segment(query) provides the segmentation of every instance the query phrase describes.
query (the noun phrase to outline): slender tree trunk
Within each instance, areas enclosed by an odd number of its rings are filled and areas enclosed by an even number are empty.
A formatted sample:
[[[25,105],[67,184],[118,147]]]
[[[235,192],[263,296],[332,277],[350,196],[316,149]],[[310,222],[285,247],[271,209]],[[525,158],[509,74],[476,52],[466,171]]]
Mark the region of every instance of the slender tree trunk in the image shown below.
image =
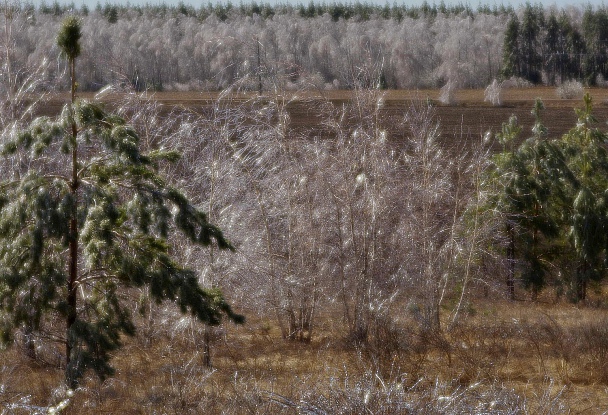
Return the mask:
[[[534,227],[533,231],[532,240],[532,258],[537,259],[538,233],[537,227]],[[532,280],[531,291],[531,297],[533,301],[537,300],[541,285],[537,284],[540,282],[536,280],[536,275],[533,282]],[[534,203],[534,213],[535,217],[539,217],[540,211],[539,213],[540,208],[538,203]],[[538,270],[534,271],[538,273]]]
[[[310,342],[312,338],[316,306],[319,299],[319,272],[313,272],[312,296],[311,303],[306,306],[304,314],[304,324],[303,326],[307,333],[303,340],[308,343]],[[314,204],[307,181],[306,188],[306,193],[308,196],[306,205],[307,203],[308,223],[315,224],[313,209]],[[318,239],[314,238],[313,241],[313,247],[309,256],[309,262],[312,263],[319,264],[320,260],[318,256]]]
[[[583,262],[577,269],[576,281],[575,294],[575,299],[577,302],[586,300],[587,278],[587,274],[589,267],[587,261],[583,261]]]
[[[340,272],[341,294],[343,306],[344,319],[348,327],[352,330],[353,324],[353,319],[349,304],[349,296],[347,293],[347,279],[345,269],[346,255],[344,252],[344,245],[345,247],[344,237],[342,229],[342,215],[339,203],[339,199],[332,191],[332,195],[336,209],[336,221],[337,225],[336,228],[338,240],[339,252],[339,268]]]
[[[262,82],[261,65],[261,58],[260,43],[259,39],[256,39],[257,49],[257,65],[258,85],[258,94],[262,96],[263,88]]]
[[[76,384],[70,366],[72,362],[72,352],[73,346],[70,331],[77,318],[77,277],[78,253],[77,198],[77,190],[79,186],[77,160],[77,126],[74,120],[74,108],[76,87],[75,74],[75,60],[70,58],[71,85],[72,137],[72,179],[70,184],[70,188],[73,200],[73,206],[70,219],[69,258],[69,278],[67,290],[67,302],[68,308],[66,320],[66,376],[68,384],[71,388],[76,388]]]
[[[212,329],[207,323],[204,328],[203,347],[203,366],[207,368],[212,368],[211,351],[211,337],[210,332]]]
[[[215,203],[215,197],[216,179],[219,174],[216,170],[216,166],[219,165],[217,144],[213,143],[213,160],[211,164],[212,167],[210,181],[210,185],[208,215],[209,222],[213,223],[214,219]],[[203,366],[209,369],[212,369],[212,336],[211,336],[213,329],[209,324],[204,324],[203,345]],[[211,286],[211,288],[216,288],[216,281],[214,245],[209,246],[209,253],[210,281],[205,281],[205,284]]]
[[[513,226],[510,222],[507,221],[506,227],[509,243],[507,250],[508,273],[507,280],[507,289],[508,299],[512,301],[515,300],[515,238]]]
[[[33,328],[32,330],[33,324],[28,324],[24,329],[24,335],[25,339],[24,343],[26,356],[32,359],[36,360],[36,351],[34,337]]]

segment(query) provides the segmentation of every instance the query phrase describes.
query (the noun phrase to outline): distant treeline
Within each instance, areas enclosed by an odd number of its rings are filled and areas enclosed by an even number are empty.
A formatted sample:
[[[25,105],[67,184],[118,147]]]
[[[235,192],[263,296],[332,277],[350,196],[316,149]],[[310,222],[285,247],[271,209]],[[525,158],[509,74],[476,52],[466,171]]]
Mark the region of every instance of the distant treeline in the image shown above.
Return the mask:
[[[80,61],[81,89],[93,90],[118,81],[128,83],[139,89],[221,89],[238,82],[243,89],[267,90],[281,88],[353,88],[359,86],[389,88],[439,88],[449,83],[456,88],[483,88],[496,79],[520,78],[535,84],[556,85],[571,79],[584,81],[588,85],[603,84],[608,77],[608,12],[606,7],[574,6],[563,8],[527,4],[516,9],[502,5],[472,7],[464,3],[453,5],[424,3],[419,6],[359,3],[312,3],[307,4],[229,3],[206,4],[198,8],[182,3],[176,5],[150,4],[142,6],[99,3],[94,8],[43,2],[39,7],[25,2],[13,9],[6,5],[2,24],[13,26],[11,43],[6,49],[15,48],[10,68],[23,76],[41,61],[58,62],[54,36],[62,16],[68,13],[78,14],[82,20],[87,53]],[[60,79],[61,67],[49,64],[43,69],[49,85]]]
[[[234,4],[229,1],[225,3],[218,2],[214,4],[210,3],[196,7],[180,2],[176,5],[158,4],[135,5],[106,2],[102,5],[99,1],[94,10],[102,13],[110,20],[116,20],[122,14],[129,10],[134,10],[141,14],[151,14],[161,17],[182,15],[203,20],[212,15],[216,15],[222,21],[227,19],[233,14],[248,16],[258,15],[265,19],[278,14],[291,14],[296,13],[302,17],[310,18],[327,14],[331,16],[333,20],[357,18],[367,20],[372,16],[379,16],[385,19],[394,19],[400,22],[405,16],[413,19],[435,17],[441,14],[445,16],[485,14],[500,15],[514,13],[513,6],[493,3],[493,5],[479,4],[475,9],[467,3],[462,3],[446,5],[443,1],[431,4],[425,1],[421,5],[391,4],[380,5],[357,1],[352,3],[333,2],[329,3],[323,2],[315,3],[311,1],[307,4],[301,3],[296,4],[280,3],[273,5],[255,2]],[[86,16],[90,12],[89,7],[84,4],[78,9],[73,2],[62,6],[58,1],[48,5],[44,0],[38,8],[39,12],[45,14],[61,15],[69,12],[76,12]],[[34,6],[30,3],[25,3],[27,8],[35,10]]]

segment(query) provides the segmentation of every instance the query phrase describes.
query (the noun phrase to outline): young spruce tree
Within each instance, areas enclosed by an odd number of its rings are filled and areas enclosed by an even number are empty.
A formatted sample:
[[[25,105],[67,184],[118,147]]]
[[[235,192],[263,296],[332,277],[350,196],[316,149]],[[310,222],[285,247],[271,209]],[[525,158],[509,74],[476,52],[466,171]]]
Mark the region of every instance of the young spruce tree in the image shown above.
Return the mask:
[[[566,186],[576,181],[564,161],[564,157],[556,143],[546,138],[547,130],[541,122],[541,112],[545,106],[538,99],[532,111],[535,121],[531,137],[515,146],[521,130],[514,115],[503,127],[497,138],[503,146],[503,151],[493,156],[488,184],[494,187],[494,192],[490,200],[490,206],[505,222],[505,235],[508,270],[507,279],[508,299],[515,300],[515,285],[516,263],[520,264],[520,278],[524,286],[532,291],[534,299],[546,284],[547,266],[556,254],[556,247],[560,232],[560,220],[564,207],[567,203]]]
[[[576,183],[569,188],[570,203],[566,221],[570,248],[569,252],[574,258],[570,257],[575,265],[575,274],[570,282],[571,288],[571,298],[574,302],[585,301],[589,282],[602,280],[606,277],[608,266],[608,178],[608,152],[605,147],[608,142],[608,135],[596,126],[598,121],[593,114],[592,97],[587,93],[584,97],[584,107],[575,110],[578,118],[576,126],[563,136],[560,144],[569,170],[576,179]]]
[[[147,287],[155,301],[169,300],[207,324],[218,324],[224,315],[238,323],[244,319],[233,312],[219,291],[202,289],[195,272],[182,266],[172,258],[168,235],[175,230],[193,243],[204,245],[215,243],[219,248],[233,249],[220,230],[208,222],[205,214],[190,203],[184,195],[167,183],[159,172],[159,164],[174,161],[178,156],[175,152],[159,150],[144,154],[140,151],[137,133],[119,117],[104,110],[99,104],[77,99],[75,64],[80,51],[80,22],[73,15],[64,21],[56,41],[68,62],[71,78],[71,100],[56,119],[45,117],[35,119],[27,129],[15,132],[3,141],[2,154],[18,166],[11,178],[3,177],[0,186],[0,321],[3,342],[9,342],[16,331],[21,329],[36,333],[48,333],[59,324],[66,328],[47,338],[60,341],[65,347],[65,375],[68,386],[74,388],[87,369],[93,369],[101,379],[114,374],[109,362],[111,352],[120,347],[122,335],[132,335],[136,329],[124,298],[131,287]]]

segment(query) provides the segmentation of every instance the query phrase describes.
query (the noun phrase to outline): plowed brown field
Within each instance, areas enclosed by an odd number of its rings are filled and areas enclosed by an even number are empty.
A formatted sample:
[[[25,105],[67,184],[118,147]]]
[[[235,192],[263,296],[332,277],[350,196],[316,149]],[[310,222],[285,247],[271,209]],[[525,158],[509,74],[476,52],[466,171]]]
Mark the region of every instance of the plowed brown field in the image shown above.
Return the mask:
[[[456,92],[456,104],[446,105],[439,103],[439,90],[410,90],[384,91],[383,115],[399,117],[415,100],[430,101],[436,105],[436,116],[440,126],[442,138],[445,141],[481,137],[489,130],[495,132],[500,131],[501,125],[508,120],[511,115],[516,115],[523,128],[523,138],[529,134],[534,121],[531,110],[537,97],[542,99],[546,108],[542,116],[551,137],[559,137],[575,125],[576,119],[574,108],[582,106],[582,99],[569,100],[557,98],[555,87],[539,87],[535,88],[517,88],[502,90],[502,106],[494,106],[484,101],[484,90],[461,90]],[[293,129],[313,128],[317,125],[322,135],[320,121],[323,117],[319,104],[322,100],[328,100],[336,104],[348,101],[352,97],[353,91],[307,91],[303,92],[285,92],[284,96],[290,101],[287,107]],[[219,92],[157,92],[150,96],[166,107],[183,106],[194,109],[203,109],[219,98]],[[608,130],[608,88],[592,88],[587,90],[594,99],[594,113],[599,122],[598,127]],[[54,96],[40,109],[40,113],[47,115],[57,114],[62,106],[68,99],[67,94],[59,94]],[[242,94],[232,94],[223,99],[236,105],[250,99],[254,95]],[[121,98],[117,95],[109,95],[103,99],[111,102]],[[394,123],[393,136],[399,137],[400,133],[398,124]],[[92,98],[95,94],[83,93],[83,97]]]

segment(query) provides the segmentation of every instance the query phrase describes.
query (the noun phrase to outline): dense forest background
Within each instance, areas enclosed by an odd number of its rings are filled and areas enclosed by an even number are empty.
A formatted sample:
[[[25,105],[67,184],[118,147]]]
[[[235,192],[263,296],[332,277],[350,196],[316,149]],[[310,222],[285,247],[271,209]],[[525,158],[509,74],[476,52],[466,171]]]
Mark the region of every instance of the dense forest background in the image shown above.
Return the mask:
[[[447,6],[443,3],[416,7],[395,4],[379,6],[362,3],[316,3],[293,5],[275,5],[251,3],[209,5],[196,8],[186,5],[127,6],[107,3],[92,9],[43,3],[39,8],[27,3],[6,9],[4,18],[15,29],[5,51],[12,53],[13,73],[27,73],[26,68],[38,67],[46,58],[45,74],[50,86],[64,71],[54,39],[60,21],[66,13],[77,13],[82,20],[84,33],[83,55],[79,62],[80,90],[97,90],[107,84],[119,81],[130,83],[139,89],[196,90],[218,90],[234,84],[238,79],[243,89],[264,90],[296,88],[344,89],[372,86],[387,88],[439,88],[449,83],[455,88],[483,88],[495,79],[503,80],[514,77],[537,84],[558,85],[573,78],[589,85],[603,84],[608,75],[608,10],[589,6],[559,8],[527,4],[516,9],[503,6]]]

